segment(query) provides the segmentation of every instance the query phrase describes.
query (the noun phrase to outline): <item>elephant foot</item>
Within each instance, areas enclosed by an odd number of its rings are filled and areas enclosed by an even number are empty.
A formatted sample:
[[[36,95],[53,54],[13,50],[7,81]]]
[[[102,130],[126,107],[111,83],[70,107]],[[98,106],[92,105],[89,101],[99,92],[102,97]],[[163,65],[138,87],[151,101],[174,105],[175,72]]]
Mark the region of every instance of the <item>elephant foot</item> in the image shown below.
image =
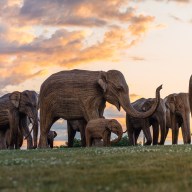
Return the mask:
[[[148,142],[144,143],[144,147],[146,145],[151,145],[152,142]]]

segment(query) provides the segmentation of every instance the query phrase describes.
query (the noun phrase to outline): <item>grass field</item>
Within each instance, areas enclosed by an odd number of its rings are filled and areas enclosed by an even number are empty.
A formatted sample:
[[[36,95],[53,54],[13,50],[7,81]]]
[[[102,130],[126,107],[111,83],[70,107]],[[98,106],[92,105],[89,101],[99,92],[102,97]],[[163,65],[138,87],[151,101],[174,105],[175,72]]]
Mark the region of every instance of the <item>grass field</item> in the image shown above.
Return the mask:
[[[192,191],[192,145],[182,145],[178,146],[172,146],[130,147],[98,148],[82,148],[43,150],[27,150],[13,151],[0,151],[0,191],[46,191],[44,192],[55,191],[73,192],[77,191],[81,192],[85,191],[89,192],[104,191],[121,191],[125,192],[132,191],[156,191]]]

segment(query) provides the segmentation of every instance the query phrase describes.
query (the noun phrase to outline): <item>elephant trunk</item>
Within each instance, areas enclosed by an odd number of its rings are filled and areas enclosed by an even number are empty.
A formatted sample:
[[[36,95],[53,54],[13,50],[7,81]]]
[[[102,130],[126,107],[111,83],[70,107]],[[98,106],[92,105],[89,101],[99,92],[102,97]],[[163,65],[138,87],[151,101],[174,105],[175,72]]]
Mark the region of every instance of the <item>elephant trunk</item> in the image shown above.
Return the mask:
[[[184,118],[183,116],[183,123],[181,127],[182,128],[182,132],[184,144],[190,144],[191,142],[191,138],[190,125],[190,121],[189,114]]]
[[[115,133],[118,137],[115,139],[111,141],[111,145],[112,144],[118,143],[121,139],[123,134],[123,131],[119,131]]]
[[[30,112],[30,116],[29,117],[34,121],[32,122],[33,124],[32,128],[33,132],[33,147],[34,149],[37,148],[37,144],[38,130],[38,114],[37,110],[34,109],[34,110]]]
[[[191,75],[189,83],[189,101],[190,105],[191,115],[192,117],[192,75]]]
[[[172,144],[177,144],[178,140],[178,132],[177,134],[178,130],[178,126],[176,122],[176,115],[175,114],[171,114],[171,120],[172,134]]]
[[[146,118],[152,115],[156,110],[159,105],[160,99],[160,90],[162,89],[162,85],[160,86],[156,89],[156,98],[155,102],[149,110],[145,112],[140,112],[134,109],[131,104],[130,101],[129,97],[127,97],[121,100],[120,98],[120,104],[128,115],[129,115],[136,118]]]
[[[37,148],[37,144],[38,130],[38,119],[37,117],[35,121],[34,122],[32,130],[33,128],[33,147],[34,149]]]

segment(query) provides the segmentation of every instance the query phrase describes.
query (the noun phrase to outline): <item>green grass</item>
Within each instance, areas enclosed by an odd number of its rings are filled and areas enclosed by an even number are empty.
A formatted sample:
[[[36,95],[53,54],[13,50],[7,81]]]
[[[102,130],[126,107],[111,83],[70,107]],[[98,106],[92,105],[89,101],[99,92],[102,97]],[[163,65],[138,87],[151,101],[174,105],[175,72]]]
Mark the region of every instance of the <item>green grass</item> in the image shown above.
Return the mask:
[[[26,191],[53,191],[58,192],[62,191],[67,192],[84,192],[109,191],[124,192],[133,191],[135,192],[140,191],[144,192],[157,191],[192,191],[192,145],[181,145],[179,146],[166,146],[136,147],[124,147],[102,148],[74,148],[70,149],[66,148],[62,149],[45,150],[13,151],[0,151],[0,191],[17,191],[21,192]]]

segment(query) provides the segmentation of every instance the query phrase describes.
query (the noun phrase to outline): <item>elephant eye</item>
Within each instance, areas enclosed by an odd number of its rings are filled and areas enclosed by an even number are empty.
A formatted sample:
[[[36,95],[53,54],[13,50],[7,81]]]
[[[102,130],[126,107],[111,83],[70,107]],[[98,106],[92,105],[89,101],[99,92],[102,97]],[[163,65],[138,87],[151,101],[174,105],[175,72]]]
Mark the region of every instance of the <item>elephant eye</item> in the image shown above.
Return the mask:
[[[122,86],[118,86],[117,88],[119,91],[123,91],[123,87]]]
[[[182,104],[181,105],[180,103],[179,108],[182,108]]]

